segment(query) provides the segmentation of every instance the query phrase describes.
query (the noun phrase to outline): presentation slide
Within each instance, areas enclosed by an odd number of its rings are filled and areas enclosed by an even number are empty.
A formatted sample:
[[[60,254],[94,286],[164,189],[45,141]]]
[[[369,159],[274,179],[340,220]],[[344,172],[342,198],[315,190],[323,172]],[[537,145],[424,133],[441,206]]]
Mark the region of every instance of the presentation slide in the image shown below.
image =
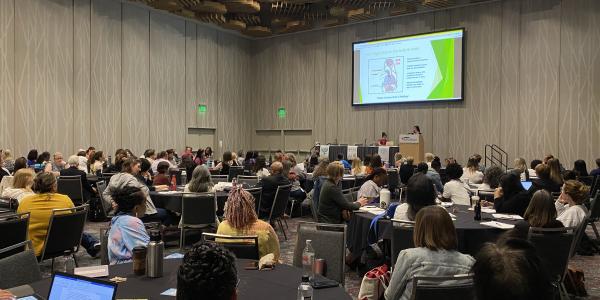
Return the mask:
[[[462,86],[463,74],[463,43],[464,29],[457,29],[448,31],[424,34],[380,40],[353,43],[353,105],[367,105],[371,104],[446,101],[463,100]]]

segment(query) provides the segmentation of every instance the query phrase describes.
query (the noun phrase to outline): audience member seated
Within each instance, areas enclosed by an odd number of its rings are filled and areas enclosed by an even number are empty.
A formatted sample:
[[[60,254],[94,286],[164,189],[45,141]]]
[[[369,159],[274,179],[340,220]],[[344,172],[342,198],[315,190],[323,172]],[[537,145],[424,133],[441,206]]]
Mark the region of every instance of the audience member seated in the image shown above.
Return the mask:
[[[502,176],[500,180],[500,186],[494,192],[494,207],[497,213],[516,214],[523,216],[529,204],[531,197],[530,193],[524,189],[517,174],[509,173]]]
[[[417,165],[417,166],[415,174],[413,174],[413,176],[420,173],[421,174],[426,175],[427,171],[429,167],[426,162],[422,162],[418,164]]]
[[[157,159],[152,162],[152,166],[151,167],[152,173],[156,175],[158,172],[157,170],[158,166],[161,162],[165,162],[169,164],[169,168],[176,168],[176,165],[172,165],[172,163],[167,159],[168,157],[168,155],[166,151],[162,151],[158,153],[157,158]]]
[[[576,180],[578,179],[577,172],[572,170],[567,170],[562,173],[562,175],[563,181],[572,180]]]
[[[89,172],[88,167],[88,160],[86,151],[82,149],[80,149],[80,150],[76,155],[78,158],[78,169],[86,173],[88,173]]]
[[[426,165],[427,163],[428,168],[431,167],[431,163],[434,159],[435,155],[432,153],[425,153],[424,155]]]
[[[149,160],[144,158],[139,159],[140,163],[140,172],[135,176],[140,182],[144,184],[148,187],[149,191],[164,191],[169,190],[169,185],[153,185],[152,175],[150,174],[151,170],[151,164]]]
[[[177,168],[177,162],[176,160],[177,154],[176,154],[174,149],[167,149],[166,151],[167,155],[166,160],[170,163],[170,167],[173,168]]]
[[[384,168],[375,169],[371,175],[367,176],[366,180],[360,188],[358,192],[358,198],[367,198],[369,202],[371,202],[380,196],[380,192],[382,187],[387,184],[388,178],[387,172]]]
[[[169,167],[170,167],[169,162],[163,161],[158,164],[157,169],[157,174],[154,176],[153,181],[153,185],[170,185],[170,179],[168,175]]]
[[[436,193],[434,189],[432,181],[426,176],[422,174],[416,174],[409,179],[406,191],[406,202],[399,205],[395,210],[394,219],[409,221],[414,221],[417,214],[422,208],[436,204]]]
[[[476,256],[476,261],[472,269],[474,275],[475,299],[498,300],[538,300],[552,299],[551,293],[552,288],[540,258],[537,254],[534,246],[526,240],[520,239],[500,240],[497,244],[486,243]]]
[[[13,174],[17,172],[17,171],[21,169],[28,168],[27,163],[27,159],[24,157],[20,157],[15,160],[15,161],[14,167]]]
[[[52,167],[51,156],[49,152],[45,151],[39,155],[35,165],[34,164],[34,169],[37,171],[52,172]]]
[[[313,173],[315,168],[318,164],[319,162],[319,158],[318,156],[313,154],[309,157],[311,158],[307,158],[308,162],[307,166],[307,172],[309,173]]]
[[[600,158],[597,158],[595,162],[596,162],[596,165],[598,167],[590,172],[590,176],[600,176]]]
[[[214,184],[212,181],[210,172],[205,165],[200,165],[195,168],[189,181],[184,188],[184,192],[204,193],[205,192],[214,192]]]
[[[558,215],[557,220],[563,223],[564,227],[578,227],[583,221],[587,215],[588,211],[584,204],[584,201],[589,200],[589,187],[578,181],[572,180],[568,180],[563,185],[561,194],[555,203],[556,210]]]
[[[290,168],[288,174],[288,178],[292,185],[290,195],[290,197],[298,200],[303,201],[306,197],[306,193],[301,187],[301,182],[304,182],[306,179],[306,173],[297,162],[294,153],[286,153],[286,159],[289,164]]]
[[[374,154],[371,159],[370,164],[366,169],[366,174],[369,175],[376,169],[379,168],[383,168],[384,166],[382,160],[382,159],[378,154]]]
[[[106,160],[106,158],[104,155],[103,151],[98,151],[94,153],[89,162],[90,173],[93,174],[97,175],[102,173],[103,172],[104,164]]]
[[[262,195],[260,205],[259,217],[262,219],[268,218],[274,201],[278,186],[287,185],[291,182],[283,174],[283,163],[276,161],[271,166],[271,170],[272,174],[270,176],[262,178],[260,182],[260,186],[262,187]]]
[[[254,166],[254,172],[255,174],[258,178],[260,180],[263,178],[271,175],[269,171],[266,166],[267,166],[266,160],[265,156],[261,155],[259,155],[256,160],[256,164]]]
[[[337,155],[337,161],[339,161],[344,167],[344,169],[351,169],[351,165],[348,161],[344,159],[343,154],[342,155],[341,153]]]
[[[520,180],[523,181],[530,181],[530,178],[525,159],[520,157],[515,159],[513,169],[510,170],[510,172],[518,176],[519,176]]]
[[[470,255],[463,254],[457,251],[458,244],[455,228],[451,217],[444,208],[435,205],[424,208],[417,212],[413,236],[415,248],[407,249],[400,252],[393,270],[389,285],[384,294],[386,300],[411,299],[412,291],[412,280],[414,276],[447,276],[463,274],[468,274],[475,261]]]
[[[352,160],[351,173],[351,175],[356,176],[362,176],[366,174],[366,168],[363,164],[360,158],[356,157]]]
[[[8,169],[3,166],[3,161],[1,155],[0,156],[0,182],[4,176],[10,176],[11,174],[11,173]]]
[[[325,158],[319,162],[319,164],[313,173],[313,177],[312,178],[313,182],[312,197],[312,201],[311,205],[315,205],[318,211],[318,208],[320,193],[323,184],[327,179],[327,173],[326,171],[329,164],[329,160]]]
[[[556,158],[552,158],[547,161],[547,165],[549,166],[550,170],[550,178],[554,183],[558,185],[562,185],[564,182],[562,175],[563,170],[559,160]]]
[[[68,196],[57,193],[57,181],[55,176],[50,173],[40,173],[35,177],[32,189],[36,193],[23,197],[16,212],[21,213],[30,212],[28,236],[32,242],[34,250],[36,256],[41,256],[53,209],[73,208],[74,204]],[[84,232],[82,236],[81,244],[86,250],[90,256],[95,257],[98,253],[100,249],[100,244],[93,236]]]
[[[20,204],[24,197],[28,196],[33,194],[32,187],[35,174],[33,170],[28,168],[17,170],[14,176],[13,181],[12,187],[5,188],[2,192],[2,197],[16,199]]]
[[[123,163],[127,158],[127,156],[126,152],[122,149],[118,149],[115,153],[114,163],[109,166],[108,166],[106,170],[103,171],[106,173],[118,173],[122,171],[122,167]]]
[[[577,177],[588,176],[589,176],[587,169],[586,162],[583,160],[577,160],[574,162],[574,166],[573,171],[576,173]]]
[[[444,163],[445,167],[447,168],[449,164],[453,163],[457,163],[456,159],[455,159],[452,157],[447,157],[449,158],[445,158]]]
[[[259,256],[262,257],[268,254],[273,253],[275,261],[278,261],[280,256],[280,247],[278,237],[271,225],[268,223],[258,219],[255,210],[255,198],[249,193],[238,186],[231,191],[228,197],[224,213],[225,220],[218,226],[217,234],[236,236],[241,236],[254,235],[258,236]],[[222,240],[222,242],[227,242],[227,240]]]
[[[437,193],[443,193],[443,186],[439,172],[441,168],[441,164],[439,160],[434,159],[431,163],[431,167],[429,167],[426,173],[426,176],[431,179],[436,189]]]
[[[467,167],[463,168],[463,174],[460,180],[469,184],[478,184],[482,183],[483,179],[483,173],[479,170],[479,166],[477,162],[477,157],[476,159],[474,156],[469,158],[467,165]]]
[[[180,169],[184,169],[186,173],[186,176],[190,176],[193,172],[196,166],[195,162],[193,160],[192,154],[184,153],[182,156],[180,165],[179,166]]]
[[[83,196],[86,201],[90,199],[96,192],[87,179],[87,174],[83,171],[78,168],[79,160],[78,156],[72,155],[74,156],[70,156],[67,162],[69,167],[60,171],[60,176],[79,176],[81,182],[81,186],[83,190]]]
[[[344,196],[340,187],[339,184],[343,177],[344,170],[342,165],[338,162],[332,162],[327,168],[328,179],[324,181],[320,191],[318,209],[318,218],[319,222],[326,223],[341,224],[344,220],[343,215],[345,210],[350,211],[357,210],[368,203],[368,198],[359,198],[359,200],[355,202],[348,202]]]
[[[523,239],[527,239],[529,230],[530,227],[545,228],[559,228],[564,227],[562,223],[556,219],[557,217],[557,212],[551,194],[544,190],[540,190],[534,193],[524,215],[524,219],[517,222],[513,230],[513,235]]]
[[[139,246],[146,247],[150,240],[150,238],[141,219],[146,211],[146,196],[142,190],[137,187],[129,185],[124,185],[111,190],[111,197],[117,205],[117,209],[115,215],[111,220],[111,224],[108,236],[108,251],[109,263],[112,265],[130,262],[132,259],[133,249]]]
[[[538,165],[543,163],[542,162],[542,161],[538,159],[535,159],[531,161],[530,165],[530,169],[528,169],[529,174],[530,178],[535,177],[537,177],[537,174],[535,170]]]
[[[413,165],[414,161],[414,157],[408,156],[400,168],[399,173],[400,179],[403,184],[407,184],[410,177],[414,174],[415,170],[415,166]]]
[[[193,246],[185,255],[177,273],[177,289],[176,300],[193,300],[201,298],[215,300],[236,300],[238,279],[234,255],[227,250],[218,246],[213,243],[202,242]]]
[[[27,159],[27,165],[28,167],[32,167],[37,163],[38,155],[38,150],[36,149],[32,149],[28,152]]]
[[[404,160],[402,154],[399,152],[397,152],[394,156],[394,165],[396,168],[400,168]]]
[[[546,164],[539,163],[535,168],[536,173],[538,178],[532,180],[532,185],[529,190],[531,194],[542,189],[547,191],[550,193],[556,193],[560,192],[561,186],[553,181],[550,177],[550,167]]]
[[[492,166],[488,168],[487,168],[484,174],[483,182],[481,186],[480,187],[481,190],[490,190],[495,189],[499,187],[500,179],[505,173],[503,169],[498,166]]]
[[[51,170],[55,175],[67,167],[67,163],[64,160],[63,154],[59,152],[55,152],[53,156],[53,160]]]
[[[4,149],[2,152],[1,158],[2,160],[2,165],[0,165],[1,166],[5,168],[9,171],[9,173],[15,172],[14,170],[15,160],[12,155],[12,151],[8,149]]]
[[[226,150],[223,154],[221,162],[215,166],[214,170],[218,170],[220,175],[227,175],[229,174],[229,170],[232,165],[233,161],[233,157],[231,152]]]
[[[470,195],[468,190],[464,183],[460,179],[463,174],[463,168],[459,164],[455,163],[450,163],[446,168],[446,173],[448,177],[449,181],[444,185],[444,190],[442,195],[445,200],[450,200],[456,204],[465,205],[470,205]]]
[[[117,209],[118,205],[111,196],[115,191],[120,190],[126,187],[136,187],[142,191],[146,199],[145,206],[146,204],[145,216],[141,219],[145,222],[159,221],[166,225],[170,225],[172,222],[172,218],[166,210],[161,208],[156,208],[149,194],[149,190],[147,186],[136,178],[140,171],[140,161],[129,157],[122,165],[122,172],[116,174],[111,177],[107,187],[103,194],[103,198],[112,203],[113,209]]]
[[[150,164],[152,164],[156,158],[156,153],[155,149],[148,149],[144,151],[143,158],[147,159]]]

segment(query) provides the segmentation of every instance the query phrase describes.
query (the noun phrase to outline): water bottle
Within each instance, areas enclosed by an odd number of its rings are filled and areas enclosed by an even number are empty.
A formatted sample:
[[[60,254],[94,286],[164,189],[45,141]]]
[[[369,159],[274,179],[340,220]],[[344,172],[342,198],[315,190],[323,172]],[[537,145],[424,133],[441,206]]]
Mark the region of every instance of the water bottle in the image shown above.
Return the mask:
[[[298,287],[297,300],[312,300],[313,298],[313,289],[311,285],[310,286],[310,281],[309,276],[305,275],[302,276],[302,281]]]
[[[306,240],[306,245],[302,253],[302,255],[303,275],[311,278],[315,277],[314,276],[313,270],[314,271],[313,265],[314,267],[315,254],[314,250],[312,246],[312,241],[310,240]]]
[[[157,278],[163,276],[163,268],[164,260],[163,256],[164,250],[164,241],[152,241],[147,245],[146,268],[146,276],[152,278]]]
[[[181,177],[181,184],[184,185],[187,183],[187,174],[185,170],[182,170]]]
[[[475,202],[474,215],[474,220],[476,221],[480,221],[481,219],[481,202],[478,196],[474,196],[472,197],[473,201],[477,201]]]
[[[176,191],[177,189],[176,179],[175,175],[172,175],[171,178],[170,190],[172,191]]]
[[[65,273],[72,274],[74,274],[75,264],[75,262],[70,252],[65,252],[63,258],[64,256],[65,269]]]
[[[112,162],[112,158],[109,154],[107,161],[106,160],[107,166],[108,168],[111,164]]]
[[[385,209],[387,209],[390,203],[391,196],[391,192],[386,188],[382,188],[380,192],[380,208]]]

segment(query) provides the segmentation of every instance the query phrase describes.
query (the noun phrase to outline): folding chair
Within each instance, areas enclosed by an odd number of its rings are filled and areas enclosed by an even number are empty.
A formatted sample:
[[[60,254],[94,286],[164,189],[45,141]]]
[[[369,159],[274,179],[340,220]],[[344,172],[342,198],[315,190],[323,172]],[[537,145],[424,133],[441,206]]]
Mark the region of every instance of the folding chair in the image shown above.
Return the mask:
[[[54,266],[54,258],[62,256],[66,253],[72,254],[77,267],[77,262],[75,254],[79,249],[85,225],[88,209],[87,204],[73,208],[59,209],[53,209],[49,224],[47,233],[41,255],[38,260],[41,262],[47,259],[52,259],[52,270]]]
[[[254,235],[248,236],[237,236],[225,235],[209,233],[203,233],[202,236],[204,240],[211,240],[215,242],[215,243],[224,247],[231,251],[237,258],[242,259],[249,259],[256,260],[260,259],[259,252],[258,236]]]

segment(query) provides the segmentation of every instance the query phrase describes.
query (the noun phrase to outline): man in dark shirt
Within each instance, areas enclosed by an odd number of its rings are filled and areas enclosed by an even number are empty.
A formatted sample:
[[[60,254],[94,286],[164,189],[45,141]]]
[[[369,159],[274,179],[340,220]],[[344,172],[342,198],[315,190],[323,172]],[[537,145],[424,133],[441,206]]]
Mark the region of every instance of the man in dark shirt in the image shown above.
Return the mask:
[[[289,181],[282,173],[283,166],[281,162],[274,162],[271,166],[271,175],[266,177],[262,178],[259,184],[262,186],[262,192],[259,215],[260,219],[268,218],[273,204],[278,187],[282,185],[287,185],[291,183]]]
[[[599,176],[600,174],[600,158],[597,158],[595,162],[596,162],[597,168],[591,171],[590,176]]]
[[[81,184],[83,191],[83,195],[84,199],[82,200],[86,201],[90,199],[92,195],[96,194],[96,192],[90,184],[87,179],[86,173],[78,169],[79,161],[79,157],[74,155],[68,158],[68,164],[69,167],[60,171],[60,176],[80,176]]]

